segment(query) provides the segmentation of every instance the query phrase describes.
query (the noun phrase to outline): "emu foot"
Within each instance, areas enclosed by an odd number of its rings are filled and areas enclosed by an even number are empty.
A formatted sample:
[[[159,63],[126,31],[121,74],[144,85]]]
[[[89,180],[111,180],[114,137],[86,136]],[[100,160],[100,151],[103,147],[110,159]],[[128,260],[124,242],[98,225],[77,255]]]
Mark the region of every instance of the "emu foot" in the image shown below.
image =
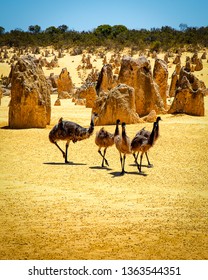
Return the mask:
[[[108,162],[105,158],[105,164],[104,164],[104,163],[103,161],[101,166],[104,167],[105,167],[105,165],[106,164],[108,166],[109,166]]]
[[[148,175],[144,172],[142,171],[141,171],[139,171],[139,175],[146,176]]]
[[[127,171],[123,170],[122,170],[120,174],[120,175],[124,175],[125,173],[129,173]]]

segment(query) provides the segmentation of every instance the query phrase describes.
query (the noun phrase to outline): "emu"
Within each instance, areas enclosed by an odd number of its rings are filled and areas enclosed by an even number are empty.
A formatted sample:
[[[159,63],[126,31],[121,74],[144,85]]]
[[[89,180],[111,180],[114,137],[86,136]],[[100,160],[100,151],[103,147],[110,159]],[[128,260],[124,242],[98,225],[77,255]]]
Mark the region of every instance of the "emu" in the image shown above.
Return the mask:
[[[143,128],[139,131],[137,133],[135,137],[140,136],[142,136],[146,138],[147,140],[150,136],[151,132],[147,130],[145,130],[145,127]],[[156,122],[155,130],[154,143],[156,142],[159,136],[159,122],[161,119],[160,115],[159,118],[158,116],[156,120],[155,124]],[[148,164],[148,168],[152,167],[154,166],[150,163],[147,152],[145,153]],[[135,158],[135,162],[137,161],[139,153],[139,150],[137,153],[137,156],[134,152],[133,154]]]
[[[114,145],[114,140],[115,136],[119,134],[119,130],[118,125],[119,127],[120,120],[117,120],[116,122],[116,126],[114,134],[111,133],[105,130],[103,126],[96,134],[95,140],[95,144],[99,147],[98,149],[98,153],[100,154],[103,159],[102,160],[102,165],[100,166],[104,167],[104,163],[108,166],[110,165],[105,157],[108,146],[109,147]],[[104,148],[103,154],[102,155],[101,149]]]
[[[93,134],[94,128],[94,118],[97,116],[94,112],[91,117],[91,120],[89,128],[85,128],[76,123],[69,121],[63,121],[63,118],[60,118],[58,124],[53,127],[49,134],[49,139],[51,143],[55,144],[62,153],[65,160],[65,163],[69,163],[67,159],[68,155],[68,149],[70,141],[74,143],[88,138]],[[57,143],[58,140],[66,141],[66,145],[65,152],[63,151]]]
[[[126,173],[125,168],[125,164],[126,154],[131,154],[131,143],[130,138],[126,135],[126,131],[125,126],[126,128],[126,124],[124,121],[122,124],[122,135],[117,134],[114,139],[115,145],[118,150],[120,154],[120,159],[122,171],[121,170],[121,175],[125,175],[123,174]],[[123,157],[122,155],[123,153]]]
[[[155,142],[155,138],[158,137],[159,133],[158,131],[159,129],[158,123],[160,119],[160,117],[159,116],[156,122],[154,122],[152,130],[149,137],[147,138],[142,135],[139,135],[135,136],[131,142],[131,149],[133,153],[135,160],[136,163],[140,173],[141,173],[141,168],[143,156],[144,152],[146,154],[148,160],[148,158],[147,153],[148,150],[153,146]],[[141,152],[140,159],[140,165],[138,164],[136,154],[135,156],[135,152]],[[148,161],[149,166],[150,165],[149,160]]]

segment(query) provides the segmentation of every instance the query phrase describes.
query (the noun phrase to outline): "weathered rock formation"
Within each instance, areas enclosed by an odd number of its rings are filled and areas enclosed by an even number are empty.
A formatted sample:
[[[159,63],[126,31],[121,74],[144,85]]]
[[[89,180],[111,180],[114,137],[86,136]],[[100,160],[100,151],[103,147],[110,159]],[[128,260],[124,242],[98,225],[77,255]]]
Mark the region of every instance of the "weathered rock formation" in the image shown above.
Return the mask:
[[[155,110],[152,110],[148,115],[142,118],[142,120],[144,120],[146,122],[155,122],[157,118],[157,114],[156,114]]]
[[[176,87],[177,89],[178,76],[175,70],[172,74],[171,78],[171,82],[169,90],[169,95],[170,97],[174,97],[175,95]]]
[[[58,93],[58,98],[61,99],[68,99],[72,98],[72,93],[70,93],[66,91],[62,91]]]
[[[187,72],[183,66],[181,69],[174,100],[170,108],[169,113],[185,113],[190,115],[203,116],[204,116],[204,98],[206,89],[203,82],[199,81],[191,72]]]
[[[181,83],[182,88],[178,88],[176,92],[174,100],[171,107],[169,111],[169,113],[173,114],[178,113],[183,113],[191,115],[200,116],[204,116],[204,95],[201,89],[196,90],[198,91],[193,91],[193,90],[186,76],[184,76]]]
[[[39,64],[43,67],[47,67],[48,66],[48,62],[46,58],[43,58],[41,55],[39,58]]]
[[[196,64],[196,62],[198,59],[198,54],[199,53],[195,52],[192,57],[191,60],[192,63],[195,64]]]
[[[53,59],[48,63],[47,67],[50,69],[54,68],[55,67],[59,67],[58,60],[58,59],[55,55],[54,59]]]
[[[54,106],[61,106],[61,102],[59,98],[57,98],[54,104]]]
[[[120,54],[113,54],[110,59],[109,63],[111,64],[113,68],[117,68],[120,67],[121,63],[121,58]]]
[[[90,62],[91,57],[89,54],[86,58],[86,63],[85,68],[88,69],[92,69],[92,65],[91,60]]]
[[[111,89],[108,94],[104,94],[95,100],[95,104],[92,111],[98,113],[98,117],[95,124],[98,125],[106,125],[115,124],[117,119],[119,119],[123,122],[125,122],[128,124],[141,122],[139,116],[136,112],[135,99],[135,89],[124,84],[118,84],[115,88]]]
[[[73,101],[75,104],[75,105],[86,106],[86,99],[81,99],[77,98],[79,99],[74,98]]]
[[[157,52],[155,51],[153,51],[152,56],[152,58],[157,59]]]
[[[170,97],[174,97],[175,96],[175,92],[177,88],[177,85],[179,78],[180,71],[181,67],[180,63],[178,64],[176,64],[175,70],[172,75],[171,78],[171,83],[169,89],[169,95]]]
[[[79,55],[83,53],[82,49],[80,47],[76,47],[74,48],[70,51],[70,55],[74,56]]]
[[[62,92],[63,91],[72,92],[73,90],[73,85],[72,80],[68,71],[67,72],[67,68],[63,68],[58,78],[57,83],[58,93]]]
[[[59,49],[58,54],[58,58],[60,58],[64,57],[64,55],[61,49]]]
[[[201,59],[206,59],[206,51],[204,51],[201,57]]]
[[[87,78],[86,79],[86,83],[94,83],[98,80],[99,74],[97,68],[96,70],[93,68],[90,73],[89,73]]]
[[[105,55],[102,62],[104,66],[106,63],[107,65],[107,59],[106,55]]]
[[[173,61],[173,64],[176,64],[181,63],[181,55],[178,54],[178,56],[177,54]]]
[[[75,94],[77,99],[85,99],[86,101],[86,107],[88,108],[92,108],[94,105],[95,100],[97,96],[95,86],[93,83],[87,83],[89,84],[84,84],[84,85],[77,89],[76,94]]]
[[[122,60],[121,66],[118,79],[119,83],[123,83],[129,85],[135,89],[135,94],[136,112],[141,116],[149,115],[150,111],[154,110],[158,113],[165,113],[164,104],[159,92],[159,89],[153,78],[151,71],[151,66],[147,59],[143,56],[136,59],[130,58],[132,57],[125,56]]]
[[[164,104],[165,109],[167,105],[166,102],[168,94],[168,87],[169,89],[168,82],[168,69],[167,64],[164,60],[158,59],[156,59],[155,62],[153,72],[153,76],[154,80],[157,84],[159,88],[159,92]]]
[[[189,82],[190,83],[193,90],[196,91],[199,89],[205,90],[204,89],[206,88],[204,82],[198,79],[193,73],[186,71],[186,70],[183,66],[180,71],[178,85],[178,87],[181,87],[181,83],[184,76],[186,76]]]
[[[57,81],[58,79],[58,75],[54,75],[54,73],[51,73],[49,77],[49,82],[50,80],[51,86],[52,88],[56,88],[57,90],[58,85]]]
[[[198,58],[197,60],[196,58],[195,66],[194,70],[196,71],[200,71],[204,68],[203,67],[202,59]]]
[[[185,66],[185,70],[189,72],[191,72],[191,68],[192,70],[191,65],[191,61],[189,60],[187,60]]]
[[[164,61],[167,63],[169,63],[169,54],[167,53],[165,53],[164,57]]]
[[[38,62],[38,60],[36,60],[30,56],[26,56],[19,59],[17,63],[13,66],[10,74],[11,80],[11,100],[9,110],[9,128],[43,128],[50,123],[51,110],[50,87],[45,77],[41,66]]]
[[[99,96],[100,91],[101,92],[107,92],[112,89],[112,88],[116,86],[116,82],[113,75],[112,66],[111,64],[107,64],[103,66],[100,73],[98,77],[98,79],[96,87],[96,91]]]

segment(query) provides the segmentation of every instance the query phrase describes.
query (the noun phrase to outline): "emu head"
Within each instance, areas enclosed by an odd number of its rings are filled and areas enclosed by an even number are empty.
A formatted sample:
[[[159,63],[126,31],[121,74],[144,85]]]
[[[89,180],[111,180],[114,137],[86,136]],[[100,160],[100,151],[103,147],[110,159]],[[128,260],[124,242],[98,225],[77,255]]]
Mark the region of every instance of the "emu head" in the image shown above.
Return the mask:
[[[62,117],[61,117],[58,122],[58,124],[62,123],[63,119]]]
[[[156,120],[157,123],[162,120],[160,116],[158,116]]]

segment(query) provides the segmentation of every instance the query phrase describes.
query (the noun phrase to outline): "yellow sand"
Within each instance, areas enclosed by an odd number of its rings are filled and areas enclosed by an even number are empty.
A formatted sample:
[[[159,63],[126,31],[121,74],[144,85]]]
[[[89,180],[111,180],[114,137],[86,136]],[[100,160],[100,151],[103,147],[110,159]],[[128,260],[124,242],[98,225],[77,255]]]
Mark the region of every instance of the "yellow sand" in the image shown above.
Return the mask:
[[[97,147],[94,142],[95,133],[91,138],[69,146],[69,159],[72,164],[65,164],[61,153],[48,139],[49,131],[57,122],[60,117],[77,122],[84,127],[89,127],[91,110],[81,106],[77,106],[69,100],[61,100],[61,107],[53,106],[57,96],[52,94],[52,108],[51,125],[44,129],[32,129],[12,130],[4,128],[8,123],[8,111],[9,97],[3,97],[0,109],[0,164],[0,259],[208,259],[208,169],[207,165],[208,147],[208,97],[205,97],[206,117],[195,117],[184,115],[164,115],[160,124],[161,135],[156,144],[149,153],[150,162],[154,164],[154,168],[141,167],[147,176],[139,176],[132,156],[128,156],[126,162],[126,169],[129,173],[119,177],[121,169],[118,150],[114,146],[107,150],[107,158],[110,164],[109,169],[101,168],[101,158],[97,151]],[[67,67],[76,86],[80,86],[91,70],[80,70],[80,77],[76,69],[81,62],[81,56],[70,56],[67,52],[64,58],[59,59],[59,67],[52,70],[43,69],[48,76],[51,72],[59,74],[63,67]],[[208,85],[208,63],[204,61],[204,70],[194,73]],[[127,125],[127,134],[132,138],[138,130],[142,128],[144,124]],[[94,67],[100,70],[102,66],[102,60],[94,55],[91,60]],[[8,75],[10,67],[6,64],[0,63],[0,74]],[[175,65],[169,63],[169,78],[175,69]],[[115,126],[105,126],[110,132],[114,132]],[[146,129],[151,130],[152,124],[146,123]],[[65,142],[59,143],[64,150]],[[101,127],[95,127],[96,133]],[[193,55],[184,53],[182,59],[187,55]],[[112,54],[108,53],[108,60]]]
[[[126,169],[129,173],[119,177],[121,169],[118,150],[113,146],[107,152],[107,158],[111,167],[107,169],[101,169],[101,158],[97,151],[97,147],[94,142],[94,135],[89,139],[69,145],[69,159],[72,164],[65,164],[61,153],[48,139],[48,133],[61,116],[87,127],[89,126],[91,110],[80,106],[76,106],[69,100],[61,100],[63,106],[59,107],[52,106],[52,116],[51,125],[44,129],[26,129],[20,130],[0,129],[0,164],[1,168],[0,179],[0,259],[208,259],[208,170],[207,163],[208,147],[207,143],[208,135],[208,114],[204,117],[195,117],[184,115],[164,115],[160,124],[161,135],[156,144],[149,153],[150,160],[155,166],[150,169],[146,167],[142,168],[147,176],[138,175],[137,169],[133,161],[133,156],[128,156],[126,162]],[[7,125],[9,97],[3,97],[0,109],[0,127]],[[127,133],[131,138],[145,124],[127,125]],[[105,126],[110,132],[114,132],[114,126]],[[151,130],[152,124],[146,123],[146,129]],[[206,112],[208,112],[208,100],[206,96]],[[51,96],[53,105],[57,96]],[[64,150],[65,142],[59,143]],[[94,127],[96,132],[100,127]]]

